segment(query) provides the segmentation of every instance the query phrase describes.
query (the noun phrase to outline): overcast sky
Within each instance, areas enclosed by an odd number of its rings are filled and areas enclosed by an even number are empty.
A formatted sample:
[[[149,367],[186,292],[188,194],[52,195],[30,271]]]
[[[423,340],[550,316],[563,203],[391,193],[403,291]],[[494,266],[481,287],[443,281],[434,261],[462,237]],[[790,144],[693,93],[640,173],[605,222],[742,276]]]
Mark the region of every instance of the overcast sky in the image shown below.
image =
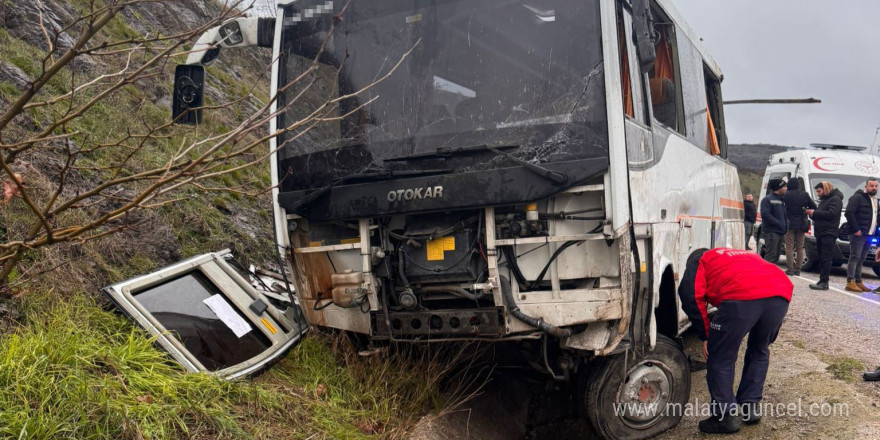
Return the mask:
[[[770,143],[794,146],[805,146],[810,143],[832,143],[867,146],[873,143],[880,116],[880,0],[673,0],[676,6],[724,71],[723,93],[725,100],[768,98],[819,98],[823,103],[804,105],[735,105],[724,108],[730,143]]]

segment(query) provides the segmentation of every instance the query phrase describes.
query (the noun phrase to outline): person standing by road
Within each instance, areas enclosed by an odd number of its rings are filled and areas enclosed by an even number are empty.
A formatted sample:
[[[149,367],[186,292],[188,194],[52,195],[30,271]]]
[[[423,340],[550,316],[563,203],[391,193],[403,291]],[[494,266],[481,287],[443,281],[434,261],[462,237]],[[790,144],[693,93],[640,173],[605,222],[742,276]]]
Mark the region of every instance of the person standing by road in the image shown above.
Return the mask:
[[[703,344],[703,354],[707,361],[707,382],[712,401],[713,415],[699,422],[699,430],[709,433],[733,433],[739,430],[742,422],[751,424],[759,422],[761,417],[760,404],[763,397],[763,388],[769,365],[769,345],[775,341],[792,297],[793,285],[789,278],[775,265],[762,260],[757,254],[743,250],[717,248],[709,250],[698,250],[689,257],[678,291],[683,308]],[[735,368],[740,346],[747,333],[748,337],[742,373],[737,392],[733,393]],[[710,303],[718,308],[710,323],[707,312]]]
[[[744,210],[745,212],[744,217],[745,239],[745,250],[751,250],[749,243],[754,232],[754,227],[757,215],[757,208],[753,200],[753,195],[750,193],[746,195],[744,202]]]
[[[872,291],[862,283],[862,267],[870,246],[870,238],[876,231],[878,221],[878,204],[876,196],[878,191],[878,179],[874,177],[869,177],[866,182],[864,190],[859,189],[849,198],[846,208],[845,214],[849,232],[850,253],[847,268],[847,283],[844,290],[855,292],[867,292]]]
[[[818,282],[809,286],[813,290],[829,290],[829,277],[834,250],[839,232],[840,215],[842,208],[843,194],[829,182],[821,181],[815,187],[816,194],[820,200],[818,207],[814,209],[807,209],[806,213],[814,222],[814,232],[819,258],[819,278]]]
[[[772,192],[762,199],[760,206],[760,211],[762,218],[762,235],[764,239],[765,252],[764,259],[771,263],[776,264],[779,258],[782,239],[788,228],[788,222],[784,199],[787,189],[785,180],[776,178],[768,181],[768,189]]]
[[[880,367],[878,367],[874,370],[863,373],[863,379],[866,381],[872,381],[870,382],[880,381]],[[875,259],[880,262],[880,247],[875,252]],[[876,292],[880,291],[880,287],[879,287],[873,291]]]
[[[786,262],[788,267],[786,275],[800,275],[800,269],[804,262],[804,237],[810,225],[805,209],[816,209],[817,206],[808,193],[800,188],[799,180],[794,177],[788,184],[784,199],[789,223],[789,227],[785,235]]]

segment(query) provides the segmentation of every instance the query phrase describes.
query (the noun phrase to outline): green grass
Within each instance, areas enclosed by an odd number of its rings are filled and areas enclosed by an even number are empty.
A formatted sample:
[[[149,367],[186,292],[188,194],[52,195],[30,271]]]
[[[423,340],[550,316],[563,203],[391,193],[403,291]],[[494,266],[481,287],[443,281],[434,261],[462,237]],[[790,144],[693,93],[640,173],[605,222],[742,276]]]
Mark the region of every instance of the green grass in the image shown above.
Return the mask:
[[[33,78],[41,72],[41,61],[44,54],[36,48],[10,35],[7,29],[0,27],[0,54],[3,56],[3,60],[17,67]]]
[[[392,355],[380,354],[364,358],[357,356],[344,338],[330,339],[335,348],[328,350],[327,339],[311,338],[306,340],[282,362],[271,369],[260,381],[274,387],[292,386],[304,391],[308,430],[332,438],[360,438],[375,434],[389,434],[416,421],[422,414],[444,407],[446,403],[440,393],[440,382],[449,372],[436,358],[450,354],[443,349],[430,353],[415,353],[411,347],[397,347],[400,351],[392,350]]]
[[[171,364],[165,354],[155,349],[144,333],[127,324],[124,319],[101,310],[81,296],[46,307],[53,302],[48,296],[33,295],[27,302],[27,325],[14,334],[3,336],[0,347],[0,438],[58,439],[175,438],[186,437],[198,432],[210,432],[220,436],[243,436],[244,432],[228,409],[233,402],[246,398],[251,390],[241,384],[226,382],[205,374],[183,374],[178,366]]]
[[[0,98],[5,100],[10,101],[19,96],[20,92],[17,86],[9,81],[2,81],[0,84]]]
[[[842,357],[826,356],[825,360],[829,365],[825,368],[831,375],[837,379],[849,382],[855,382],[864,370],[865,366],[862,362],[856,359],[847,357]]]
[[[129,439],[240,438],[271,439],[296,438],[361,438],[399,434],[421,415],[444,406],[439,384],[449,371],[432,354],[400,352],[359,358],[345,338],[318,335],[307,338],[257,380],[224,381],[208,374],[187,374],[154,346],[152,340],[122,317],[103,310],[83,294],[61,301],[53,294],[32,294],[24,301],[25,323],[18,331],[0,338],[0,438],[57,439]]]
[[[761,187],[762,185],[762,176],[748,171],[740,171],[739,174],[740,183],[743,196],[750,193],[757,197],[762,191]]]

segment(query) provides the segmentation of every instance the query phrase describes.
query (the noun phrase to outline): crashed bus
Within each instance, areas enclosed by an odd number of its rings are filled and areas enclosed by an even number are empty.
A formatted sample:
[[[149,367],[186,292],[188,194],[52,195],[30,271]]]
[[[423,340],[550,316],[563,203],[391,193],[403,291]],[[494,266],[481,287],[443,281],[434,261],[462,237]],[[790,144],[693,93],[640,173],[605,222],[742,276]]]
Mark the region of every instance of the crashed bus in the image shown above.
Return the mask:
[[[669,0],[535,0],[528,3],[481,0],[413,1],[302,1],[278,1],[276,18],[238,18],[205,33],[175,77],[174,116],[178,122],[199,123],[206,66],[225,48],[256,46],[272,49],[272,133],[285,131],[270,141],[275,229],[278,246],[286,258],[297,300],[309,324],[367,335],[372,339],[423,344],[444,341],[532,341],[534,365],[552,378],[577,382],[589,422],[605,438],[648,438],[676,425],[682,414],[666,413],[667,404],[686,404],[690,395],[690,371],[679,338],[689,325],[676,294],[679,276],[693,250],[722,246],[743,248],[743,205],[736,168],[728,162],[721,89],[722,72]],[[232,304],[259,332],[268,332],[260,320],[284,317],[240,299]],[[312,129],[284,131],[329,102],[337,103]],[[659,411],[615,411],[615,404],[653,404]]]

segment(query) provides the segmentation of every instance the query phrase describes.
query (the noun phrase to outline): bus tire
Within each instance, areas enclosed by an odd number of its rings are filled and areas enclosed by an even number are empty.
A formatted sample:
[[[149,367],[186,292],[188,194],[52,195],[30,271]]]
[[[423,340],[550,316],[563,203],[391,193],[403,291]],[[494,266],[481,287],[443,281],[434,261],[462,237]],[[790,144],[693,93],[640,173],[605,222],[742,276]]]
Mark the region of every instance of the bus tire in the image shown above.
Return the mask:
[[[876,276],[880,277],[880,266],[874,265],[876,266],[871,266],[871,267],[873,271]]]
[[[626,353],[598,359],[589,368],[581,388],[588,419],[593,428],[603,439],[644,439],[655,436],[677,425],[681,420],[685,406],[690,401],[691,377],[687,358],[679,345],[670,338],[658,334],[654,349],[637,358],[631,350],[627,359]],[[633,404],[645,404],[644,409],[655,403],[656,411],[643,411]]]

